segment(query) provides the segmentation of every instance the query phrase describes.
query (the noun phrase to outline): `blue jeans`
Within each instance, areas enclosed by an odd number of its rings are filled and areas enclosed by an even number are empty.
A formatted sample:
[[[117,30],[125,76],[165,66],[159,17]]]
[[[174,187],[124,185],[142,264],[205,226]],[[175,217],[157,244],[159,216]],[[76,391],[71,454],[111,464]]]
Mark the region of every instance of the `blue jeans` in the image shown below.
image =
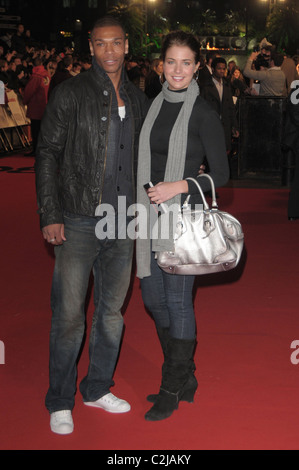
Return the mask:
[[[131,272],[133,249],[133,240],[128,239],[100,240],[95,236],[95,228],[98,218],[73,216],[65,213],[65,234],[67,241],[61,245],[55,247],[55,255],[56,259],[53,277],[51,298],[52,320],[50,339],[50,384],[46,399],[46,406],[50,413],[56,411],[73,408],[76,389],[77,369],[77,362],[85,330],[85,305],[91,270],[94,277],[94,302],[95,308],[93,316],[89,344],[89,366],[87,374],[80,384],[80,389],[84,401],[94,401],[105,395],[113,384],[112,378],[118,356],[123,327],[123,319],[121,311],[129,286]]]
[[[172,275],[165,272],[158,266],[152,252],[151,265],[151,276],[141,279],[141,287],[143,300],[146,307],[151,313],[155,321],[157,327],[164,328],[169,328],[169,333],[173,338],[184,339],[194,339],[196,335],[196,325],[193,304],[193,288],[195,276]]]

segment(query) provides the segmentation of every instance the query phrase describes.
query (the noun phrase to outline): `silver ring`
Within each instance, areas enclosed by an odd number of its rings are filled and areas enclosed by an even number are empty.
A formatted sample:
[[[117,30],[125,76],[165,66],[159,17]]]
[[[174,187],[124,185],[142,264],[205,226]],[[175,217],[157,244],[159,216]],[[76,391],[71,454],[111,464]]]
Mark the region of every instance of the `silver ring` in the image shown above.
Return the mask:
[[[54,242],[55,241],[55,237],[54,239],[50,239],[50,242]]]

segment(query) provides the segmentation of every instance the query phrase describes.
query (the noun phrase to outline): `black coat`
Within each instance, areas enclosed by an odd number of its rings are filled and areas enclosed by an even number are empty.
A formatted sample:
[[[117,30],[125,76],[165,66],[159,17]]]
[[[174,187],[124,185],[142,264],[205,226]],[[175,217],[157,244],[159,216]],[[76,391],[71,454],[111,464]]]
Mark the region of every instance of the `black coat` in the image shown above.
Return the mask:
[[[203,98],[210,103],[210,104],[216,111],[220,117],[224,129],[226,145],[227,150],[231,150],[232,130],[234,128],[238,129],[238,125],[235,106],[233,100],[231,91],[229,83],[225,80],[223,80],[223,97],[221,102],[218,91],[212,79],[211,79],[202,87],[200,87],[200,93]]]
[[[105,173],[109,124],[112,102],[116,97],[112,83],[105,73],[100,73],[93,66],[90,70],[64,81],[54,89],[42,119],[40,136],[36,154],[36,182],[37,198],[41,227],[52,224],[63,223],[63,210],[85,216],[93,216],[101,198]],[[124,73],[120,93],[125,102],[129,104],[133,118],[132,129],[132,172],[137,169],[137,150],[139,134],[148,105],[148,99],[144,93],[132,84]]]

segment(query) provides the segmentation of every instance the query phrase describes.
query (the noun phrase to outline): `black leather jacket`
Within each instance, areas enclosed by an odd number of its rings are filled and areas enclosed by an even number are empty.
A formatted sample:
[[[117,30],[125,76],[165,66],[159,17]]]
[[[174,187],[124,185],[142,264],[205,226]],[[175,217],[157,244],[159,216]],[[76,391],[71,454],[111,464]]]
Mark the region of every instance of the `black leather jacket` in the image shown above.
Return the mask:
[[[94,217],[96,208],[101,201],[106,162],[108,134],[112,101],[116,96],[112,83],[105,73],[98,67],[92,66],[90,70],[65,81],[55,88],[47,106],[42,122],[38,146],[36,154],[36,183],[38,210],[41,227],[52,224],[63,223],[63,210],[75,214]],[[125,102],[129,103],[133,118],[132,133],[132,173],[136,172],[138,139],[142,123],[148,108],[148,100],[145,94],[131,83],[124,72],[120,93]]]

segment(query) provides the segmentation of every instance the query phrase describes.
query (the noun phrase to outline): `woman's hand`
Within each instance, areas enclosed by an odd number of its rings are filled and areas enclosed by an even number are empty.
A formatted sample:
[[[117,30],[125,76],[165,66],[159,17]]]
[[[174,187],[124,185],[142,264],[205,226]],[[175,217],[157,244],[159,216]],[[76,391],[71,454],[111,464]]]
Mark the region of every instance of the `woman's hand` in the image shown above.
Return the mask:
[[[204,174],[205,172],[206,167],[203,163],[200,167],[200,169],[198,173],[200,176],[200,174]]]
[[[186,180],[181,180],[174,182],[161,182],[153,187],[148,189],[147,193],[152,203],[159,204],[171,199],[175,196],[179,194],[188,192],[188,184]]]

